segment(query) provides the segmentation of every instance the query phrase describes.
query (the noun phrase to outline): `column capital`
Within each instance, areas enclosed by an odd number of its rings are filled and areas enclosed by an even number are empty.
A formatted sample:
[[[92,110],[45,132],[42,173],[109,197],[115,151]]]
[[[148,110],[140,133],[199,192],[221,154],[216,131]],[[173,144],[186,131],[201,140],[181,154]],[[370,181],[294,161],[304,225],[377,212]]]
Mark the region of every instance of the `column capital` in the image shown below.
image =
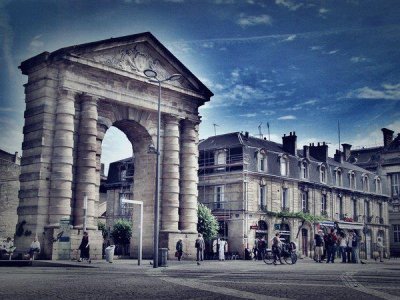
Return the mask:
[[[99,97],[98,97],[84,93],[83,93],[79,95],[79,100],[81,104],[85,104],[96,105],[97,107],[98,103]]]
[[[163,120],[165,123],[169,123],[172,124],[170,123],[174,124],[173,123],[177,124],[179,123],[181,119],[177,116],[164,114],[163,116]]]
[[[76,98],[74,97],[78,94],[74,91],[70,90],[63,87],[59,87],[61,88],[58,88],[58,93],[59,97],[61,97]]]

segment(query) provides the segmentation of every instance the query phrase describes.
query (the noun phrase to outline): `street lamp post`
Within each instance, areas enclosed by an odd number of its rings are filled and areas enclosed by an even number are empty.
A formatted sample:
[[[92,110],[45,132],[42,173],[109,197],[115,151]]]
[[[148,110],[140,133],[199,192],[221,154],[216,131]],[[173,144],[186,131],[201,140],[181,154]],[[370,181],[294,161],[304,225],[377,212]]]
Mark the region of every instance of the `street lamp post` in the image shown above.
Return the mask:
[[[153,70],[147,68],[144,72],[144,75],[149,78],[149,81],[153,83],[158,83],[159,88],[158,103],[158,108],[157,131],[157,143],[155,152],[156,156],[156,171],[154,205],[154,231],[153,254],[153,268],[158,268],[158,258],[159,236],[159,210],[160,202],[159,198],[160,182],[159,178],[160,176],[160,134],[161,112],[160,108],[161,106],[161,83],[168,81],[172,81],[177,80],[181,77],[181,74],[174,74],[165,79],[161,80],[157,78],[157,73]]]

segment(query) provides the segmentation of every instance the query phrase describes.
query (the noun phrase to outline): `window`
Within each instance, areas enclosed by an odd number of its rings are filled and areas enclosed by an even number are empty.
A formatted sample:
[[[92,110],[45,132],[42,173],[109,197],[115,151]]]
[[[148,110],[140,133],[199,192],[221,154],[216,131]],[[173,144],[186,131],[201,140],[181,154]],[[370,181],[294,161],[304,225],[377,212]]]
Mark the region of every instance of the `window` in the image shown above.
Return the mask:
[[[125,169],[123,170],[121,170],[120,175],[120,180],[122,181],[126,181],[126,176],[127,170]]]
[[[364,214],[367,221],[368,221],[368,219],[370,215],[370,205],[369,201],[364,201]]]
[[[301,198],[302,204],[301,202],[302,210],[305,213],[309,213],[308,197],[308,193],[306,192],[302,192],[301,194]]]
[[[320,182],[322,183],[326,183],[327,179],[326,174],[327,176],[326,172],[327,173],[326,167],[324,165],[320,165]]]
[[[336,185],[338,186],[342,186],[342,171],[339,167],[336,171],[335,176]]]
[[[224,186],[216,186],[214,192],[214,208],[217,209],[223,209],[224,207]]]
[[[390,175],[391,181],[391,189],[392,197],[397,197],[399,196],[400,186],[400,173],[394,173]]]
[[[264,150],[260,150],[257,155],[258,159],[258,171],[265,172],[266,170],[267,165],[267,161],[266,152]]]
[[[215,164],[218,165],[225,165],[226,163],[226,149],[221,149],[223,150],[217,150],[215,153]],[[225,167],[221,167],[214,169],[218,172],[221,172],[226,170]]]
[[[375,192],[378,194],[382,194],[382,190],[381,179],[378,177],[376,177],[375,180]]]
[[[356,176],[354,171],[350,171],[349,174],[349,187],[352,189],[356,189]]]
[[[264,185],[260,185],[259,201],[260,209],[262,210],[266,209],[266,186]]]
[[[338,199],[339,215],[339,217],[341,220],[344,219],[344,210],[343,201],[343,197],[339,195],[337,199]]]
[[[356,199],[353,199],[353,220],[357,220],[358,216],[357,215],[358,211],[357,213],[357,203]]]
[[[288,197],[288,189],[286,188],[282,188],[282,209],[284,209],[285,210],[289,208]]]
[[[130,191],[127,191],[119,193],[120,207],[120,217],[124,218],[125,219],[131,219],[133,214],[133,204],[124,202],[125,199],[132,199],[132,193],[128,192]]]
[[[285,156],[281,156],[280,159],[280,171],[282,176],[288,176],[288,158]]]
[[[382,218],[383,216],[383,204],[382,203],[378,203],[379,207],[379,218]]]
[[[326,194],[322,194],[321,197],[321,213],[322,215],[326,215],[327,213],[327,198]]]
[[[362,177],[362,185],[363,191],[369,192],[369,180],[368,176],[364,174]]]
[[[303,179],[307,179],[309,177],[308,172],[308,163],[305,161],[304,160],[301,164],[301,174]]]
[[[396,224],[397,225],[393,225],[394,242],[396,243],[400,242],[400,225]]]

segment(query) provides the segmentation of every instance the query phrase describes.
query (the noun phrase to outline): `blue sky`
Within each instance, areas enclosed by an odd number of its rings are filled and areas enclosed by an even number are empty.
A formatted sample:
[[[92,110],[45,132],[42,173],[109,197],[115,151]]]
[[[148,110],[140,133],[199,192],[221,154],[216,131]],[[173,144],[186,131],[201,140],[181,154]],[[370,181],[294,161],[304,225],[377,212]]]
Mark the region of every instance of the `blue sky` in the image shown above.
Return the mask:
[[[0,142],[0,147],[8,152],[21,151],[24,103],[23,85],[27,80],[17,68],[23,60],[45,51],[53,51],[62,47],[115,37],[150,31],[184,64],[215,93],[215,97],[200,110],[203,121],[200,127],[200,137],[205,138],[214,134],[214,123],[218,124],[217,134],[235,131],[248,131],[254,135],[258,134],[260,122],[262,132],[267,136],[267,121],[270,125],[271,139],[280,143],[282,134],[297,131],[299,149],[305,143],[324,141],[330,143],[330,154],[338,147],[337,122],[341,124],[341,141],[357,146],[371,146],[382,143],[381,127],[386,127],[400,133],[400,2],[383,0],[311,1],[277,0],[264,1],[252,0],[180,0],[62,1],[14,1],[0,0]],[[120,133],[109,131],[103,144],[103,161],[112,161],[129,155],[130,147],[123,144]]]

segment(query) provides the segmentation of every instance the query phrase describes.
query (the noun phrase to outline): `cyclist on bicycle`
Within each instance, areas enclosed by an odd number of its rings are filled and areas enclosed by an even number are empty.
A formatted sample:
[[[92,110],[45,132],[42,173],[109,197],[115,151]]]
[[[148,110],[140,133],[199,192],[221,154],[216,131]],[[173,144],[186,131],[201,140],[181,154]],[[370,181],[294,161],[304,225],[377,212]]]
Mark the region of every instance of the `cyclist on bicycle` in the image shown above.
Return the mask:
[[[272,252],[274,256],[274,259],[273,264],[276,265],[276,262],[278,258],[281,265],[283,263],[281,259],[282,244],[280,238],[280,234],[279,232],[275,234],[275,236],[272,240]]]

